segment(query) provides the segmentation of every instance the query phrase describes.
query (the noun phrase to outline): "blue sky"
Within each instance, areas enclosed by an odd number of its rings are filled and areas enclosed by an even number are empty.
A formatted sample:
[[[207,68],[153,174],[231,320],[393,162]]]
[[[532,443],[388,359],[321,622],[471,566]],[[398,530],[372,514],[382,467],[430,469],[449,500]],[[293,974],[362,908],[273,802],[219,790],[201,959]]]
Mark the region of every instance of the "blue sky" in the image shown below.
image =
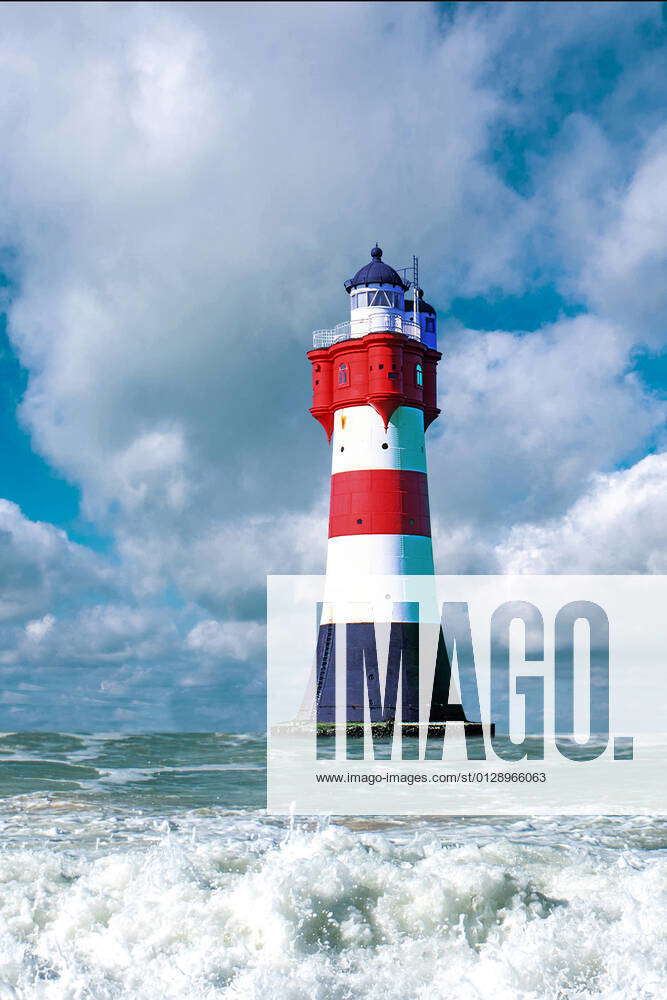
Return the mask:
[[[219,4],[3,4],[0,248],[0,442],[0,671],[0,729],[258,729],[263,722],[264,578],[268,572],[320,572],[324,565],[329,454],[321,430],[308,414],[310,332],[343,320],[348,302],[341,283],[363,263],[376,239],[396,267],[418,253],[427,297],[440,310],[442,419],[429,431],[430,486],[438,567],[442,572],[667,572],[665,411],[667,392],[667,109],[667,21],[662,3],[316,4]]]

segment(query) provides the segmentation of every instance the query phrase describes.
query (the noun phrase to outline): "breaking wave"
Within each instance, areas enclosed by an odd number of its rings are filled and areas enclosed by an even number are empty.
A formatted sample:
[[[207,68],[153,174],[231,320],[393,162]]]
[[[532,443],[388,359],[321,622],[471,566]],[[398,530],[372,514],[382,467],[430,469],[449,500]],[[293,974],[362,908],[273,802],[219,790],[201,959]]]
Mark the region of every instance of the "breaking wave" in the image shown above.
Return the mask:
[[[226,808],[214,802],[184,809],[155,800],[142,773],[135,800],[128,805],[117,782],[103,792],[96,777],[81,776],[82,793],[40,791],[14,795],[0,806],[0,996],[52,1000],[275,998],[282,1000],[471,1000],[594,1000],[645,1000],[667,996],[667,826],[651,818],[518,821],[369,819],[337,823],[281,822],[258,808]],[[160,770],[134,749],[117,756],[119,770]],[[182,759],[168,766],[187,771]],[[194,767],[203,763],[189,751]]]

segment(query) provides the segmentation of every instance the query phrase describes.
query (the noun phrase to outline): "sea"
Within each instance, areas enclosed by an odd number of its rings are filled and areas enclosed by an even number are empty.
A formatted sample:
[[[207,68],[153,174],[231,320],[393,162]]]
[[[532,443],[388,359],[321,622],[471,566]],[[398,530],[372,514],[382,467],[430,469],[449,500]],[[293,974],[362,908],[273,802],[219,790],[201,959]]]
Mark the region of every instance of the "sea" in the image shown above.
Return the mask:
[[[0,736],[0,997],[52,1000],[215,1000],[571,1000],[664,1000],[667,996],[667,821],[649,817],[520,818],[374,817],[274,817],[265,810],[265,738],[255,734],[153,734],[149,735],[10,733]]]

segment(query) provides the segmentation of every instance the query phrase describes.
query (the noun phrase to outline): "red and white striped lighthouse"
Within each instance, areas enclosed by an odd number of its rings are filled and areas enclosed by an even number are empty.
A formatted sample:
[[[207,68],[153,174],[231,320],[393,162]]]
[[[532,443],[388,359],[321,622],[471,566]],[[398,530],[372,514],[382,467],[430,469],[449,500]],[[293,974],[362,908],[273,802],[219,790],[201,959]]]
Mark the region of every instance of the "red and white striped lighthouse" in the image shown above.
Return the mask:
[[[344,284],[350,299],[350,319],[331,330],[315,331],[313,349],[308,352],[313,378],[313,416],[322,424],[333,447],[327,566],[328,599],[318,637],[316,705],[318,722],[335,722],[335,626],[342,623],[336,606],[357,579],[372,576],[393,577],[434,575],[424,431],[438,415],[436,369],[441,356],[436,347],[436,312],[422,297],[415,266],[412,283],[383,261],[380,247],[371,249],[371,260]],[[392,721],[398,695],[389,678],[386,687],[391,696],[382,703],[373,670],[368,671],[368,632],[381,619],[392,623],[392,642],[402,658],[402,721],[419,720],[418,611],[393,599],[389,614],[381,612],[372,600],[353,622],[346,618],[348,652],[347,722],[363,720],[364,660],[370,705],[378,709],[377,721]],[[437,715],[462,719],[461,706],[447,706],[448,690],[434,690]],[[356,681],[351,680],[350,663],[359,654],[362,665]],[[448,662],[440,680],[435,688],[449,687]],[[442,642],[438,641],[438,660],[447,657]],[[411,672],[409,659],[418,660]]]

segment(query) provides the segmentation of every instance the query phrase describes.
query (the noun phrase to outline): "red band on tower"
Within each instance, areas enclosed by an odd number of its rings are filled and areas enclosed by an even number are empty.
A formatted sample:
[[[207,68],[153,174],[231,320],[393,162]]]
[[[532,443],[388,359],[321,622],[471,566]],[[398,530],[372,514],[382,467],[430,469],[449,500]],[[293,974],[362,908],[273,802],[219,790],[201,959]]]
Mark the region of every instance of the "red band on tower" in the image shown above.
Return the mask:
[[[427,477],[423,472],[403,470],[377,469],[375,470],[342,472],[332,476],[330,508],[329,537],[352,535],[383,534],[416,535],[431,537]]]

